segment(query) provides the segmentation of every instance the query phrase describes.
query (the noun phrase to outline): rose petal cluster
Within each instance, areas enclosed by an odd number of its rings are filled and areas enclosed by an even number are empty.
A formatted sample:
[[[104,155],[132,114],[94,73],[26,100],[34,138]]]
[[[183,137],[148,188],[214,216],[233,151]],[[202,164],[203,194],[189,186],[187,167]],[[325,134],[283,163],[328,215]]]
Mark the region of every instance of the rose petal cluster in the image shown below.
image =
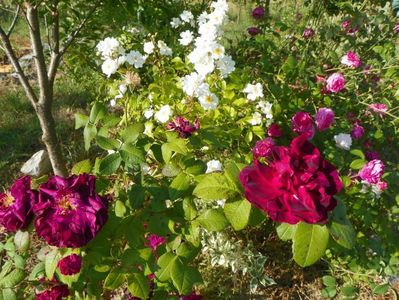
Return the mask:
[[[248,34],[252,36],[253,37],[261,33],[261,29],[257,27],[253,26],[254,27],[249,27],[247,30]]]
[[[76,274],[80,272],[82,265],[82,259],[79,255],[75,254],[74,254],[67,256],[59,260],[57,265],[62,275],[67,275],[67,276]]]
[[[361,66],[362,64],[362,63],[358,55],[355,53],[351,51],[348,52],[348,53],[341,58],[341,63],[345,65],[353,68],[357,68]]]
[[[265,14],[265,9],[261,6],[259,6],[257,7],[252,10],[252,17],[255,19],[261,19],[263,18]]]
[[[164,237],[156,235],[157,234],[151,234],[145,239],[147,239],[147,243],[146,241],[145,246],[149,247],[154,251],[156,251],[158,247],[166,243],[166,239]]]
[[[271,154],[272,150],[275,145],[275,143],[273,139],[269,137],[261,141],[258,141],[253,149],[253,153],[254,159],[258,159],[258,158],[262,157],[266,158],[267,157]]]
[[[388,110],[388,106],[386,104],[380,103],[373,103],[368,106],[370,110],[380,116],[384,116]]]
[[[177,116],[172,122],[168,123],[167,128],[168,129],[177,131],[182,138],[187,138],[189,137],[200,128],[200,123],[198,118],[195,118],[194,124],[191,124],[189,120],[181,116]]]
[[[64,178],[55,175],[49,179],[47,183],[42,184],[39,189],[39,197],[37,202],[33,207],[35,218],[34,222],[36,233],[46,241],[50,245],[62,248],[68,247],[73,248],[78,248],[85,245],[94,238],[106,222],[108,214],[108,199],[99,195],[95,192],[95,185],[96,177],[88,174],[82,174]]]
[[[366,164],[363,167],[359,172],[358,175],[362,180],[370,184],[376,184],[380,181],[385,169],[384,163],[380,160],[379,159],[375,159],[370,161]]]
[[[245,191],[245,197],[254,205],[267,213],[273,221],[295,224],[302,221],[308,223],[325,223],[328,218],[328,213],[336,207],[337,202],[334,197],[343,187],[336,167],[324,159],[318,149],[308,141],[307,135],[301,135],[292,140],[290,146],[274,146],[269,156],[267,166],[257,161],[242,170],[240,174],[240,179]]]
[[[345,80],[344,76],[340,73],[332,73],[334,74],[330,75],[326,81],[327,85],[326,84],[326,88],[328,92],[337,93],[344,89],[345,87]]]
[[[333,110],[329,108],[319,108],[315,115],[315,121],[317,128],[319,131],[323,131],[327,130],[331,126],[334,121],[335,115]]]
[[[310,28],[305,28],[303,33],[303,37],[306,39],[308,39],[312,38],[315,34],[315,33],[314,29]]]
[[[295,114],[291,120],[292,126],[293,131],[297,133],[306,135],[309,139],[313,138],[313,137],[315,133],[315,129],[313,120],[310,114],[302,111],[300,111]]]
[[[59,284],[61,285],[56,285],[40,293],[36,293],[36,300],[60,300],[64,298],[69,296],[69,293],[68,286],[64,284]]]
[[[31,179],[27,175],[16,180],[12,186],[9,192],[4,193],[0,193],[0,224],[9,232],[16,232],[17,230],[26,228],[31,220],[33,215],[32,212],[32,206],[35,201],[37,197],[37,193],[31,190]]]

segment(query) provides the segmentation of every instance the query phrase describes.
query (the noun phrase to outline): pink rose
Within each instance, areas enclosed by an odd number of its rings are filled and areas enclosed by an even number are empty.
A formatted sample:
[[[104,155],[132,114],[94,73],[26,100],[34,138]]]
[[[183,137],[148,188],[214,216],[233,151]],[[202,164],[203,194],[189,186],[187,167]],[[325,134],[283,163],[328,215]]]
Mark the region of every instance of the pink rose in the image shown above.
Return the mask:
[[[331,125],[334,121],[334,111],[328,108],[319,108],[315,116],[316,124],[318,130],[321,131],[327,130]]]
[[[363,181],[365,181],[370,184],[377,184],[380,180],[384,172],[384,167],[385,169],[384,163],[380,160],[376,159],[369,162],[365,165],[363,167],[359,172],[358,175]]]
[[[353,68],[357,68],[361,66],[362,63],[359,57],[354,52],[350,51],[346,54],[346,55],[341,58],[341,63],[345,65]]]
[[[305,134],[309,139],[313,138],[315,131],[313,120],[309,113],[308,113],[301,111],[295,114],[291,120],[292,126],[293,131],[300,134]]]
[[[269,137],[261,141],[258,141],[253,149],[253,153],[254,159],[257,159],[261,157],[267,158],[270,155],[275,144],[274,140],[271,138]]]
[[[326,87],[327,91],[334,93],[337,93],[344,89],[345,85],[345,79],[343,75],[339,73],[332,73],[327,80],[327,85]]]
[[[388,106],[386,104],[380,103],[373,103],[368,106],[371,110],[373,112],[383,117],[388,110]]]
[[[358,140],[363,136],[365,131],[363,126],[361,126],[359,122],[356,122],[353,127],[351,132],[351,136],[355,139]]]

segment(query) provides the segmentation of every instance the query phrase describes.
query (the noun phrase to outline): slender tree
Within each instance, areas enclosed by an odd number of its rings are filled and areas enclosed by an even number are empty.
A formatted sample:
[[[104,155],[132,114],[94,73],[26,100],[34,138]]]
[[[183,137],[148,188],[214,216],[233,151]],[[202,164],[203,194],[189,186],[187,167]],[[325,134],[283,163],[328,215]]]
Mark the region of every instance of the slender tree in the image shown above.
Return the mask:
[[[62,153],[60,143],[57,136],[55,122],[52,110],[54,95],[54,86],[56,75],[63,57],[70,46],[74,43],[89,20],[96,12],[100,5],[100,1],[86,1],[85,12],[81,12],[79,18],[75,25],[63,32],[63,38],[61,38],[60,25],[60,16],[64,11],[60,9],[62,2],[58,0],[40,1],[27,1],[13,1],[14,7],[14,16],[8,29],[4,29],[0,23],[0,39],[2,43],[2,49],[11,63],[27,96],[35,111],[39,120],[42,131],[42,140],[46,148],[49,155],[54,174],[65,177],[68,174],[64,157]],[[28,28],[35,65],[35,70],[37,77],[37,88],[30,82],[19,61],[14,48],[10,40],[10,37],[19,19],[23,20]],[[50,55],[46,55],[44,50],[40,22],[43,17],[46,29],[47,41],[49,41]],[[0,4],[0,8],[4,8],[5,4]]]

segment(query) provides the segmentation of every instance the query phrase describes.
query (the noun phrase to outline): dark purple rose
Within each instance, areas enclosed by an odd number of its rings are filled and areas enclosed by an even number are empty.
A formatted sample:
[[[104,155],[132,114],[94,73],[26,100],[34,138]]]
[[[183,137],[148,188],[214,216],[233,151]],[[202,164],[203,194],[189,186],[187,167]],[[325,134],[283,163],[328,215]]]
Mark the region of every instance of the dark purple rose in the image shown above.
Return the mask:
[[[16,232],[17,230],[25,228],[31,220],[33,215],[32,212],[32,206],[36,199],[37,195],[36,191],[32,191],[30,187],[31,180],[29,176],[24,176],[15,181],[9,192],[4,193],[0,193],[0,224],[5,227],[6,230],[10,232]]]
[[[301,111],[295,114],[291,120],[292,122],[292,128],[294,132],[301,134],[305,134],[309,139],[313,138],[315,132],[314,123],[312,118],[309,113],[308,113]]]
[[[267,132],[268,136],[271,137],[278,138],[282,136],[282,131],[279,125],[275,123],[271,124]]]
[[[353,125],[353,127],[351,132],[351,136],[356,140],[357,140],[361,139],[365,132],[364,127],[359,124],[361,123],[357,122]]]
[[[193,293],[190,295],[180,296],[179,300],[201,300],[204,298],[200,295],[198,295],[194,293]]]
[[[47,183],[42,184],[39,189],[39,200],[33,207],[35,218],[34,224],[37,234],[44,239],[48,244],[62,248],[68,247],[73,248],[78,248],[83,246],[93,239],[106,222],[108,216],[107,213],[108,199],[95,193],[95,185],[96,177],[88,174],[83,174],[78,176],[74,175],[68,178],[63,178],[58,176],[54,176],[49,179]]]
[[[266,158],[271,154],[272,150],[272,149],[275,145],[275,143],[273,139],[269,137],[261,141],[258,141],[253,149],[253,153],[254,159],[257,159],[261,157]]]
[[[369,161],[379,159],[379,153],[376,151],[367,151],[365,154],[367,160]]]
[[[264,17],[265,13],[265,9],[262,7],[260,6],[253,9],[252,14],[253,18],[256,19],[260,19]]]
[[[65,297],[69,297],[69,293],[68,286],[63,284],[61,285],[57,285],[50,288],[40,293],[36,293],[36,300],[60,300]]]
[[[257,27],[249,27],[247,30],[249,34],[253,37],[261,33],[261,30]]]
[[[315,31],[311,28],[305,28],[303,33],[303,37],[306,39],[310,39],[311,38],[315,35]]]
[[[200,123],[198,118],[196,116],[194,123],[195,124],[191,124],[188,119],[184,118],[185,117],[177,116],[172,122],[168,123],[167,128],[173,130],[177,131],[182,138],[187,138],[189,137],[196,131],[200,128]]]
[[[72,255],[67,256],[59,260],[57,265],[62,275],[73,275],[79,273],[81,269],[82,265],[82,260],[80,256],[76,254],[72,254]]]
[[[334,111],[329,108],[319,108],[315,116],[316,124],[317,128],[319,131],[323,131],[328,129],[334,121]]]
[[[311,224],[327,222],[329,212],[336,208],[337,202],[334,196],[343,188],[337,169],[330,163],[323,158],[320,152],[313,144],[309,142],[306,135],[300,135],[292,141],[290,146],[286,147],[280,146],[274,146],[267,165],[262,164],[258,161],[242,170],[240,174],[240,180],[245,190],[245,197],[254,205],[267,213],[273,221],[295,224],[302,221]]]
[[[156,251],[158,247],[166,243],[166,241],[164,237],[156,235],[157,234],[152,234],[147,237],[147,241],[145,244],[145,246],[149,247],[154,251]]]

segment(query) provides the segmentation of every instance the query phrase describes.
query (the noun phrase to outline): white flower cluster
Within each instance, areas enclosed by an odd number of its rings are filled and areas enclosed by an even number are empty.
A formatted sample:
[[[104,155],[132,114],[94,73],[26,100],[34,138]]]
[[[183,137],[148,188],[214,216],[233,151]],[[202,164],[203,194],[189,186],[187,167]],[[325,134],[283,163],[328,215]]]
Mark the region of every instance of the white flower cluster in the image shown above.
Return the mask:
[[[225,48],[220,44],[220,40],[223,34],[221,27],[227,18],[228,5],[226,0],[218,0],[211,3],[212,13],[203,12],[197,19],[198,26],[198,36],[194,39],[194,33],[188,30],[181,33],[179,41],[181,45],[188,46],[194,41],[194,48],[188,56],[189,61],[194,65],[194,72],[182,78],[182,84],[183,90],[189,97],[197,97],[202,107],[206,110],[216,109],[219,102],[218,97],[210,91],[210,87],[206,81],[208,75],[212,73],[217,69],[223,78],[227,77],[229,74],[235,70],[235,63],[231,56],[225,54]],[[192,14],[186,11],[181,14],[179,19],[176,18],[171,21],[172,27],[178,23],[177,20],[188,23],[193,19]]]
[[[250,124],[254,126],[262,124],[262,122],[264,116],[269,124],[273,119],[272,108],[272,104],[264,100],[260,100],[255,107],[261,112],[255,112],[250,120]],[[247,84],[243,91],[247,96],[248,101],[255,101],[264,97],[263,88],[260,82],[255,84]]]

